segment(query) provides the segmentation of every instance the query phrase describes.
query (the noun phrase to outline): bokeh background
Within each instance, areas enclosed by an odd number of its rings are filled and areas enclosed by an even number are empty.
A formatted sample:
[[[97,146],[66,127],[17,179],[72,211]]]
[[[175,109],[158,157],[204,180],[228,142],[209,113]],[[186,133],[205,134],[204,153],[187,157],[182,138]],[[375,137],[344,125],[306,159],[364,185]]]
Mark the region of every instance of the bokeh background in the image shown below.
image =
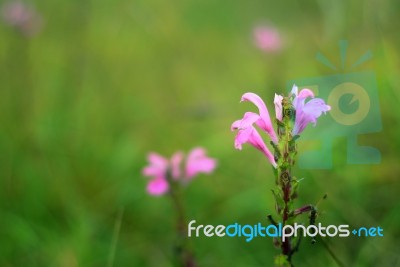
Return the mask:
[[[353,226],[381,226],[384,230],[384,238],[332,238],[324,240],[344,266],[399,266],[400,210],[399,194],[400,104],[399,1],[376,1],[209,1],[116,0],[72,1],[27,1],[28,11],[33,13],[18,24],[5,13],[7,1],[0,1],[3,8],[0,38],[0,266],[172,266],[175,214],[168,197],[151,197],[145,191],[147,179],[140,174],[150,150],[168,156],[177,150],[187,151],[195,146],[204,146],[219,163],[217,170],[210,176],[201,175],[185,188],[184,195],[187,217],[203,224],[268,223],[265,216],[274,211],[271,189],[274,185],[272,169],[263,155],[247,145],[241,152],[234,149],[230,124],[248,110],[255,110],[251,104],[238,102],[243,92],[252,91],[262,96],[272,109],[274,92],[285,93],[287,80],[308,77],[315,77],[337,73],[315,60],[316,53],[321,52],[335,64],[340,64],[338,40],[348,40],[348,63],[370,50],[375,56],[356,70],[372,70],[376,74],[383,131],[359,137],[361,141],[380,150],[382,157],[379,165],[348,165],[346,159],[346,143],[343,137],[334,140],[332,169],[324,170],[295,168],[296,176],[303,177],[298,204],[316,203],[325,192],[329,197],[319,205],[319,221],[325,224],[349,224]],[[258,238],[247,244],[243,238],[200,238],[191,239],[199,266],[272,266],[273,256],[278,253],[270,239]],[[338,266],[321,242],[313,245],[306,239],[294,260],[296,266]],[[260,49],[254,42],[253,29],[261,25],[273,26],[281,41],[279,49]],[[311,130],[318,136],[319,127]]]

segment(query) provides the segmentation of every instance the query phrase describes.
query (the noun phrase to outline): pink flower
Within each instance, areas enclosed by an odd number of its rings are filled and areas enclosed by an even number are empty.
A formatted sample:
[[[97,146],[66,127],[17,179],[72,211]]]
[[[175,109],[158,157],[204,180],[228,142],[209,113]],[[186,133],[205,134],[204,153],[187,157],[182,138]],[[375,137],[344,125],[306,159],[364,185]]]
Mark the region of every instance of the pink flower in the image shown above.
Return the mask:
[[[293,102],[293,106],[296,111],[296,116],[295,123],[293,131],[293,135],[297,135],[301,133],[310,122],[315,126],[317,121],[317,118],[321,116],[322,113],[325,113],[331,109],[330,105],[325,104],[324,100],[319,98],[314,98],[314,94],[310,89],[303,89],[298,93],[298,88],[295,84],[292,89],[291,94],[294,97]],[[305,103],[306,99],[310,97],[313,99]]]
[[[11,1],[2,5],[1,9],[1,13],[3,21],[18,30],[23,34],[27,36],[31,36],[35,34],[40,28],[41,24],[41,18],[34,9],[30,6],[26,4],[21,1]]]
[[[258,48],[265,52],[276,52],[280,50],[282,46],[282,42],[281,37],[277,29],[272,27],[263,26],[259,26],[254,28],[253,33],[255,44]]]
[[[265,104],[261,98],[257,95],[253,93],[245,93],[242,97],[242,101],[250,101],[257,106],[259,110],[259,114],[251,112],[246,112],[241,120],[237,120],[231,125],[231,131],[238,130],[235,140],[235,148],[241,150],[244,143],[249,143],[264,154],[274,167],[278,166],[277,165],[273,155],[268,148],[261,137],[256,129],[252,124],[255,124],[262,130],[266,132],[274,143],[278,143],[277,137],[273,128],[270,118],[268,110]]]
[[[272,125],[268,110],[264,102],[259,96],[253,93],[245,93],[242,97],[241,101],[249,101],[255,104],[259,110],[259,114],[251,112],[246,112],[242,119],[235,121],[231,126],[231,131],[238,130],[238,132],[235,138],[235,148],[241,150],[244,143],[248,143],[263,153],[275,168],[278,166],[273,155],[264,142],[254,125],[267,133],[274,144],[278,144],[278,139]],[[296,112],[296,116],[295,123],[292,134],[296,135],[302,132],[307,125],[311,122],[315,126],[317,118],[324,112],[325,113],[330,110],[330,106],[325,104],[324,100],[317,98],[311,100],[305,104],[305,100],[310,97],[315,97],[312,91],[308,89],[304,89],[298,92],[298,87],[294,86],[289,96],[294,108]],[[283,107],[282,102],[284,98],[283,96],[275,94],[274,100],[276,116],[277,120],[282,121],[283,117]]]
[[[147,192],[151,195],[157,196],[162,195],[169,191],[170,186],[169,182],[177,181],[186,182],[190,180],[199,173],[210,173],[216,168],[216,160],[206,156],[206,149],[198,147],[190,151],[186,161],[185,172],[183,173],[181,169],[181,164],[184,159],[184,154],[181,152],[177,152],[172,156],[170,160],[154,152],[149,153],[147,159],[150,164],[142,169],[142,175],[152,177],[147,186]]]

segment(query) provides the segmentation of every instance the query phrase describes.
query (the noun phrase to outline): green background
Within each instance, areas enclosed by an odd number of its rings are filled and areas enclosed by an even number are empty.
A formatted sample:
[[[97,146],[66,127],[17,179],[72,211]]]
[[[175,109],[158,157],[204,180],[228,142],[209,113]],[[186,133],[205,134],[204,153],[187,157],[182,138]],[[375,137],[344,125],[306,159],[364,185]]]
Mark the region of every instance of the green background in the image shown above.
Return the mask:
[[[274,92],[284,93],[287,80],[336,74],[314,59],[319,50],[337,66],[340,62],[338,41],[344,39],[349,41],[348,62],[352,62],[370,49],[374,58],[356,69],[376,72],[383,130],[360,138],[381,151],[383,161],[376,165],[347,165],[345,137],[334,140],[333,168],[328,170],[295,170],[295,176],[307,178],[301,184],[298,205],[317,202],[325,192],[329,198],[318,207],[322,215],[317,219],[325,224],[349,224],[353,226],[381,226],[384,230],[384,238],[330,238],[325,241],[345,266],[396,266],[399,262],[400,232],[399,171],[400,67],[398,19],[400,3],[396,1],[220,1],[106,0],[90,1],[30,1],[42,16],[43,28],[34,36],[28,39],[4,22],[0,27],[0,266],[172,266],[172,244],[174,240],[175,214],[168,197],[151,197],[145,191],[147,179],[140,174],[150,150],[169,156],[177,150],[187,151],[199,145],[207,148],[210,156],[218,158],[218,167],[212,176],[200,175],[184,190],[186,214],[200,224],[267,223],[266,214],[275,212],[271,190],[274,185],[272,169],[261,153],[246,145],[241,152],[234,149],[230,124],[248,110],[256,110],[250,103],[238,103],[243,92],[253,91],[264,98],[272,113]],[[270,238],[258,238],[247,244],[243,238],[199,238],[191,239],[199,266],[271,266],[276,253]],[[280,52],[272,54],[257,50],[252,39],[252,28],[261,23],[270,23],[280,29],[285,44]],[[294,260],[295,266],[337,266],[320,241],[312,246],[307,238]],[[311,130],[318,136],[319,126]],[[113,230],[120,222],[120,232]]]

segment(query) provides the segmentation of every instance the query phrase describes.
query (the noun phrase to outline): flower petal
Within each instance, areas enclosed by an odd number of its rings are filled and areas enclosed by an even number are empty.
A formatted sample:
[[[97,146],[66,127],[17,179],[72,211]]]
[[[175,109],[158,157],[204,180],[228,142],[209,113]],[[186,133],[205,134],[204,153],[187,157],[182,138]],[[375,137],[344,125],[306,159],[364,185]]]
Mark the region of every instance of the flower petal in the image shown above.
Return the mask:
[[[168,160],[162,156],[154,152],[150,152],[152,153],[149,153],[147,159],[148,159],[149,165],[145,167],[142,171],[142,172],[144,176],[165,176],[168,168]]]
[[[324,100],[319,98],[315,98],[306,103],[303,109],[303,112],[307,114],[311,114],[317,118],[323,113],[325,113],[331,109],[331,108],[329,105],[325,104]]]
[[[276,163],[273,155],[269,150],[262,139],[257,130],[252,126],[248,127],[249,128],[239,130],[237,135],[235,139],[235,148],[241,150],[242,148],[242,144],[247,143],[251,144],[253,146],[264,154],[274,167],[276,168],[277,164]]]
[[[314,98],[314,93],[309,89],[305,88],[301,90],[298,95],[299,98],[307,98],[309,97]]]
[[[153,179],[148,182],[147,188],[147,192],[151,195],[157,196],[165,194],[169,189],[169,185],[165,178],[160,177],[156,177],[158,178]]]
[[[315,98],[304,104],[304,102],[300,104],[296,110],[296,116],[295,125],[293,131],[293,135],[296,135],[302,132],[309,123],[312,123],[315,127],[317,120],[317,118],[331,109],[330,105],[325,104],[324,100],[319,98]]]
[[[148,160],[151,165],[157,166],[161,168],[167,168],[168,164],[168,160],[164,157],[159,154],[154,152],[150,152],[148,155]]]
[[[241,125],[241,121],[243,120],[237,120],[233,122],[231,126],[231,131],[233,131],[239,129]]]
[[[298,87],[294,84],[291,91],[290,95],[294,96],[295,97],[299,96],[298,95]]]
[[[241,101],[249,101],[256,105],[259,110],[260,117],[261,119],[258,123],[257,125],[262,129],[268,133],[271,139],[274,143],[277,143],[277,138],[271,122],[270,116],[267,108],[263,100],[257,95],[253,93],[246,93],[242,96]]]
[[[205,149],[200,147],[196,147],[189,152],[186,163],[186,175],[185,175],[187,179],[190,179],[195,176],[199,173],[210,173],[215,169],[216,165],[216,160],[212,158],[207,157]]]
[[[249,142],[250,136],[252,132],[252,129],[250,128],[245,128],[247,129],[242,129],[238,131],[237,136],[236,134],[234,145],[236,149],[241,150],[242,150],[242,144]],[[254,128],[253,126],[252,128]]]
[[[274,100],[275,108],[276,118],[280,121],[282,121],[282,104],[283,96],[275,94]]]
[[[257,122],[260,118],[261,117],[257,114],[252,112],[246,112],[241,120],[238,120],[233,123],[231,127],[231,130],[243,129],[248,127],[252,125],[253,123]]]
[[[313,98],[314,98],[314,93],[309,89],[302,89],[294,99],[293,102],[293,106],[296,110],[297,109],[303,106],[304,106],[305,100],[310,97]]]

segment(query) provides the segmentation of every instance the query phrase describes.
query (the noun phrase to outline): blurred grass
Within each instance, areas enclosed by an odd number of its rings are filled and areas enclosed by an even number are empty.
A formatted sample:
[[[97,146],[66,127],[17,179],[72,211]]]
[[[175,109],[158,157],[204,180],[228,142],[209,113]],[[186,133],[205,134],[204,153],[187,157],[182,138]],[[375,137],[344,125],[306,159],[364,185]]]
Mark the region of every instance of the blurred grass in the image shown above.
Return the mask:
[[[298,203],[315,203],[326,191],[330,197],[321,205],[323,223],[380,226],[384,228],[385,238],[329,239],[329,244],[346,266],[397,266],[399,250],[398,176],[400,100],[398,15],[400,4],[395,1],[366,2],[360,1],[312,1],[308,2],[236,1],[149,1],[32,1],[45,22],[42,31],[32,38],[25,38],[3,23],[0,27],[0,153],[0,266],[106,266],[110,256],[115,223],[120,209],[124,208],[119,238],[115,248],[114,266],[171,266],[174,213],[167,198],[153,198],[145,194],[146,179],[140,176],[147,151],[157,151],[167,156],[179,149],[186,151],[197,145],[207,147],[210,155],[219,159],[219,167],[213,176],[200,176],[187,187],[185,195],[188,216],[202,224],[251,223],[261,221],[274,208],[270,191],[273,186],[272,171],[263,157],[249,146],[240,152],[233,149],[233,134],[229,130],[230,124],[252,106],[238,103],[244,91],[255,91],[271,103],[274,92],[283,92],[286,81],[295,78],[330,74],[329,70],[314,60],[316,51],[321,51],[334,61],[339,60],[337,41],[344,38],[349,41],[349,62],[371,48],[374,59],[362,68],[376,70],[383,123],[383,132],[363,137],[382,152],[382,162],[378,165],[347,165],[344,157],[346,148],[340,140],[335,141],[333,170],[296,170],[296,176],[307,177],[302,184]],[[249,243],[241,239],[203,237],[192,240],[200,266],[269,266],[276,252],[269,240],[256,239]],[[277,54],[264,54],[254,47],[251,34],[252,27],[263,21],[270,21],[280,29],[285,41],[284,50]],[[295,256],[296,266],[336,266],[322,246],[304,243],[301,253]]]

